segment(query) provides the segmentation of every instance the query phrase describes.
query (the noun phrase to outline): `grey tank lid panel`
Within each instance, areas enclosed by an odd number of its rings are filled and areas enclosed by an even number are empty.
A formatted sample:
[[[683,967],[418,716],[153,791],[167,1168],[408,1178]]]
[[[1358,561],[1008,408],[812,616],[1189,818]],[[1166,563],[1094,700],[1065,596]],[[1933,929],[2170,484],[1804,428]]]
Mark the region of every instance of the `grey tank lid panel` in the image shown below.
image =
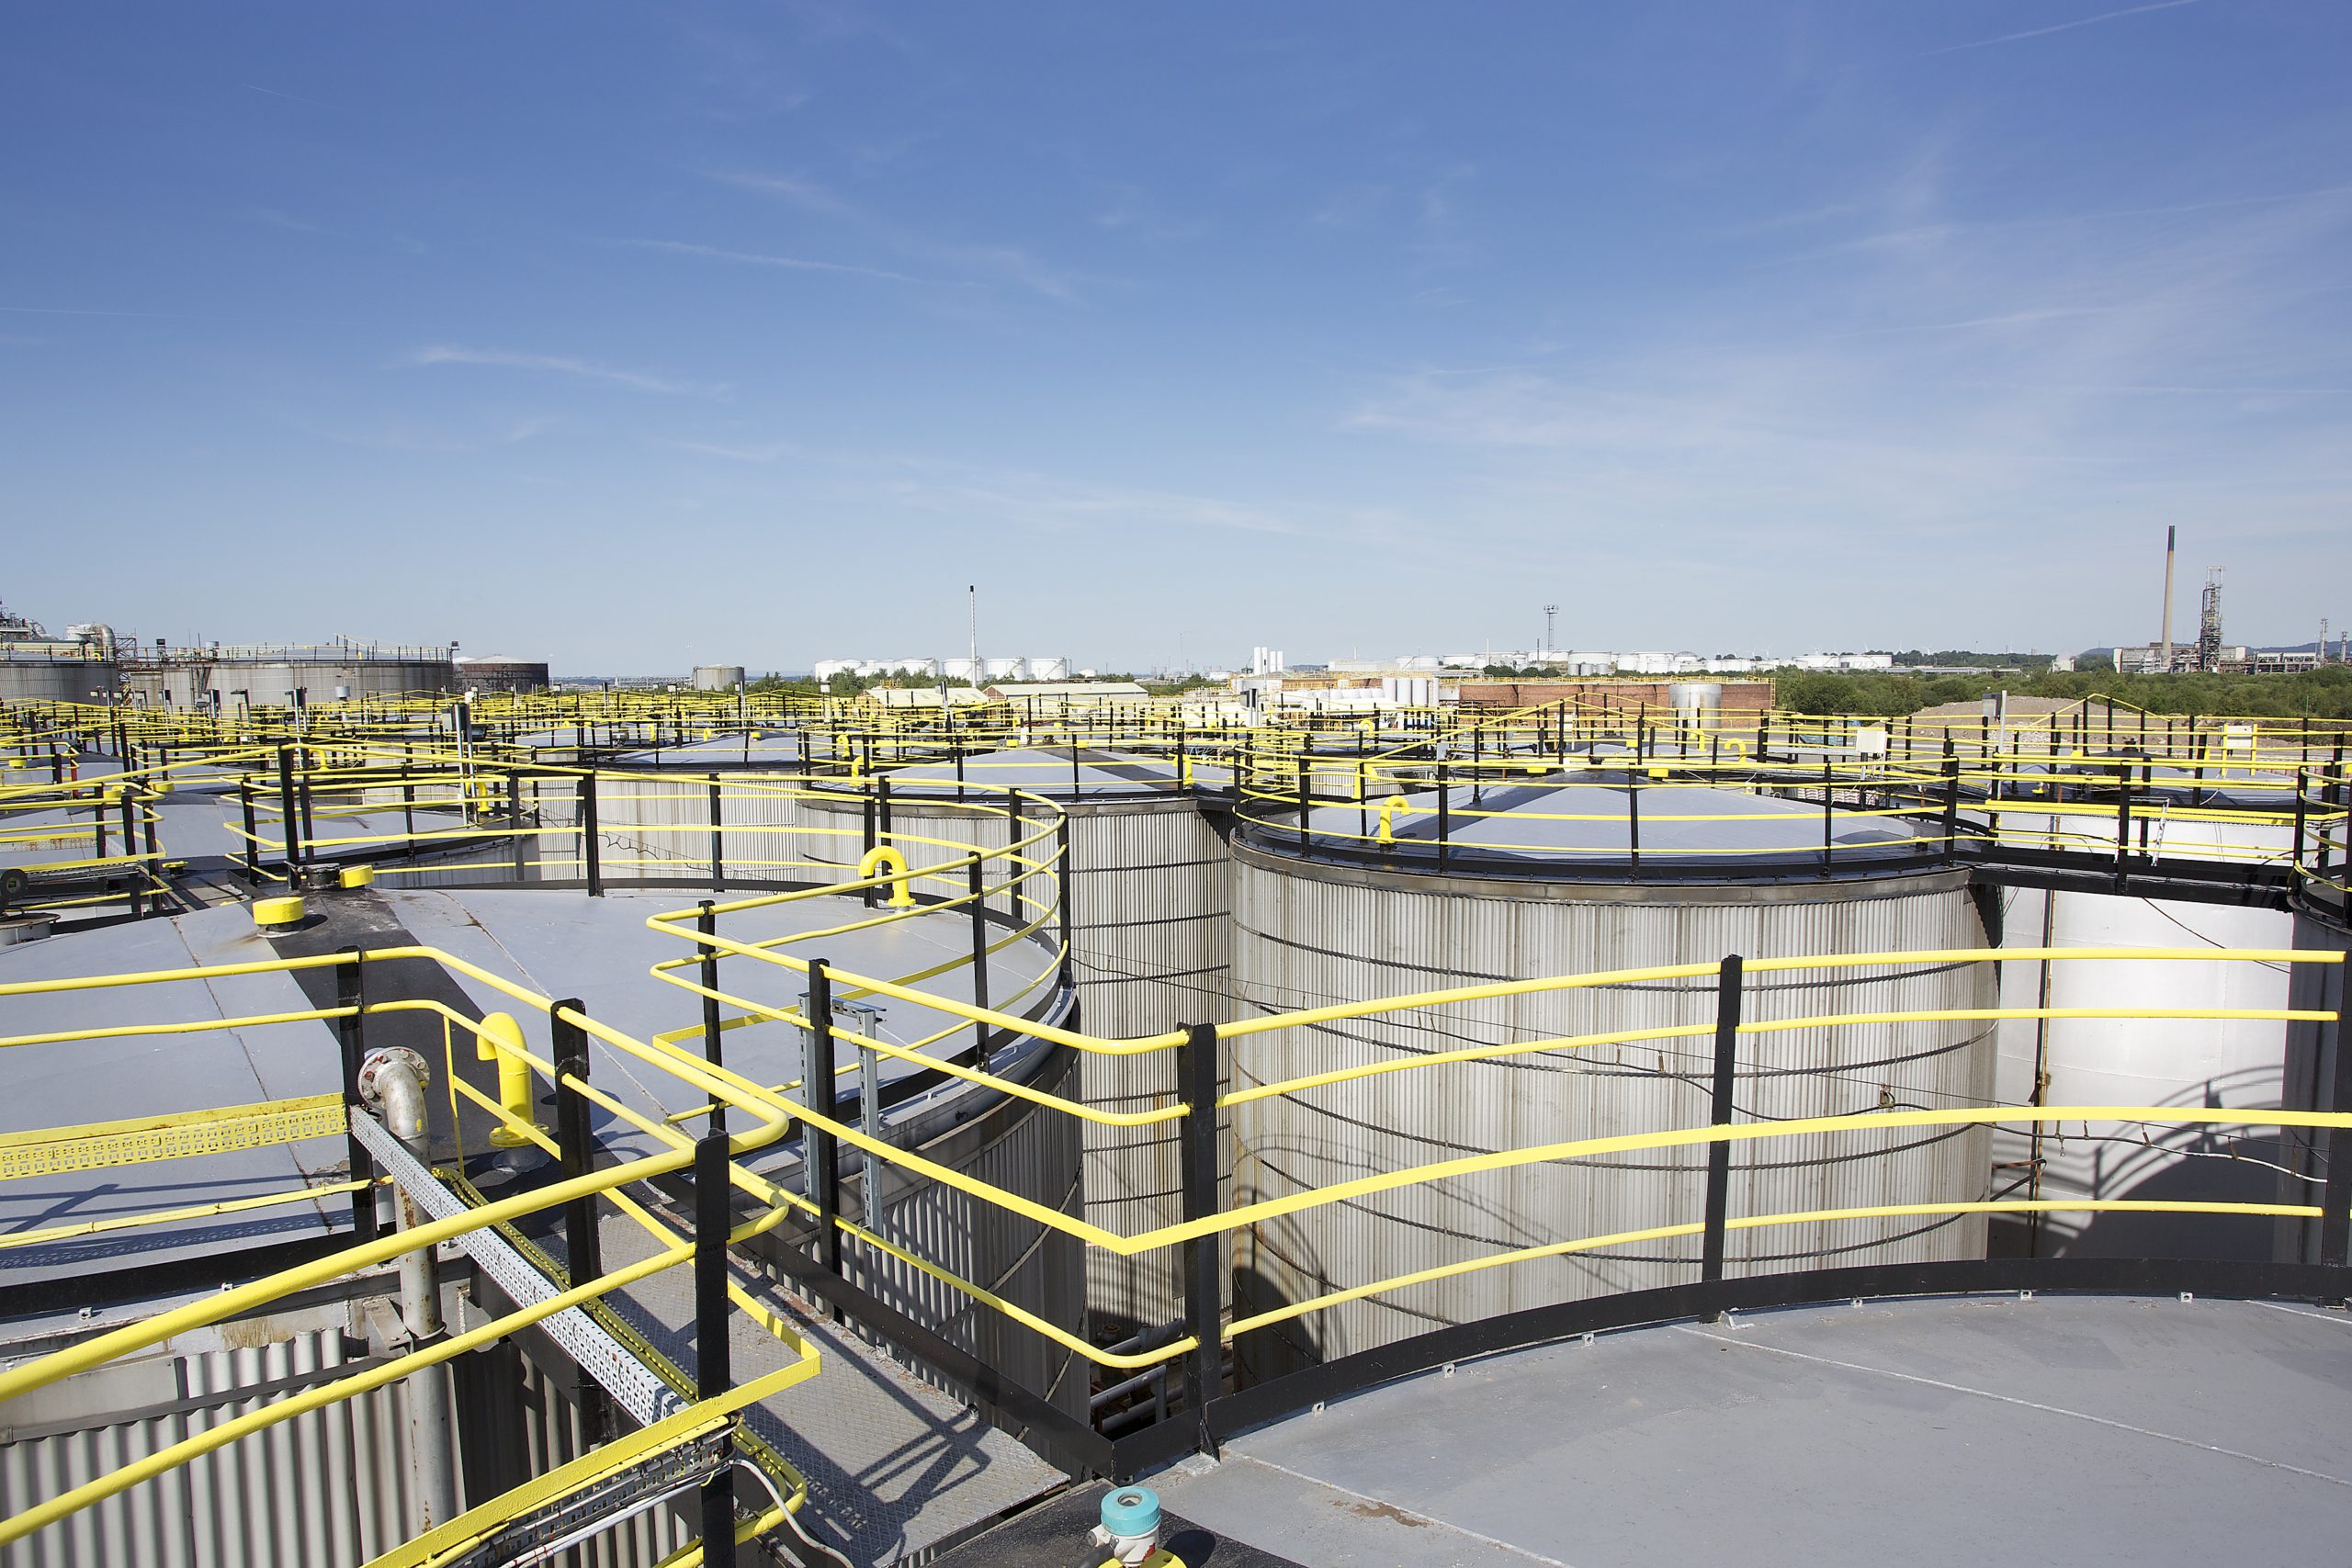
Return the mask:
[[[1496,1357],[1399,1382],[1242,1436],[1216,1466],[1191,1462],[1147,1478],[1171,1509],[1228,1536],[1312,1563],[1573,1563],[1581,1568],[1736,1562],[1753,1568],[1879,1568],[1887,1562],[1972,1568],[2015,1554],[2037,1562],[2317,1562],[2340,1560],[2352,1523],[2352,1468],[2344,1448],[2344,1390],[2352,1383],[2352,1325],[2342,1314],[2275,1303],[2049,1296],[1928,1300],[1740,1315],[1724,1325],[1662,1326]]]
[[[222,1029],[18,1046],[0,1054],[0,1131],[26,1131],[336,1092],[340,1050],[330,1024],[306,1021],[261,1028]],[[345,1156],[338,1136],[292,1144],[0,1182],[0,1232],[34,1230],[271,1193],[336,1179]],[[0,1250],[0,1281],[16,1284],[150,1265],[323,1234],[348,1222],[348,1200],[337,1197]],[[0,948],[0,983],[266,961],[276,957],[243,907],[226,907],[179,917],[129,923]],[[8,998],[6,1032],[13,1034],[261,1015],[308,1010],[312,1005],[289,976],[267,975]]]

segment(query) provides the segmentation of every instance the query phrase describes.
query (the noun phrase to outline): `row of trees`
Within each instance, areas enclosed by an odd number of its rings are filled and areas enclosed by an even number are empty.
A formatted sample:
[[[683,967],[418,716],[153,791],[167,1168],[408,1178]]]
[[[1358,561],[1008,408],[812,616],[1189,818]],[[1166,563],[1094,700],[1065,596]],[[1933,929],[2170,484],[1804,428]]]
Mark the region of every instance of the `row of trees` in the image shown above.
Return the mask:
[[[2339,665],[2304,673],[2256,675],[2201,674],[2120,675],[2109,669],[2003,678],[1988,676],[1927,676],[1884,673],[1795,673],[1775,678],[1776,705],[1806,714],[1847,713],[1895,716],[1945,704],[1977,700],[1989,691],[2061,699],[2109,698],[2156,713],[2352,719],[2352,667]]]

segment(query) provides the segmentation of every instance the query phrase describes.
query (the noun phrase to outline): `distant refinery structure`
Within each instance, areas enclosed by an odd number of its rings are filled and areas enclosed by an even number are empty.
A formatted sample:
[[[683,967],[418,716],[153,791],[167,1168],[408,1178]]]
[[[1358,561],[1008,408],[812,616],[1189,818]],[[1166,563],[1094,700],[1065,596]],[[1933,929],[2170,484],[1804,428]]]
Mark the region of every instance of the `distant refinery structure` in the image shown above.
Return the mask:
[[[2329,622],[2322,619],[2319,637],[2310,649],[2263,649],[2224,642],[2222,597],[2225,568],[2209,565],[2200,594],[2198,631],[2194,642],[2183,643],[2175,640],[2173,610],[2177,541],[2177,527],[2167,527],[2159,637],[2148,643],[2119,646],[2114,649],[2116,670],[2126,674],[2189,673],[2290,673],[2347,660],[2340,646],[2332,660],[2329,655]]]

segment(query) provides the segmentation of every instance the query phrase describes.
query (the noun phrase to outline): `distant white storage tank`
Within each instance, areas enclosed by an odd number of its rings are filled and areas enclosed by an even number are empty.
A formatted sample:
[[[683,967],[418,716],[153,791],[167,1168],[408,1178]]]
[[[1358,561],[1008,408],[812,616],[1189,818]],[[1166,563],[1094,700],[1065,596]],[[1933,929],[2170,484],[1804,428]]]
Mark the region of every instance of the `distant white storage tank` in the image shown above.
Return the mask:
[[[981,661],[981,674],[985,680],[1023,680],[1028,677],[1028,661],[1024,657],[989,657]]]
[[[745,682],[745,670],[743,666],[702,665],[695,667],[693,676],[693,686],[696,691],[717,692],[731,691]]]
[[[966,657],[956,657],[941,660],[941,676],[946,680],[970,682],[985,676],[984,661]]]
[[[1846,867],[1824,875],[1803,849],[1821,842],[1822,808],[1723,791],[1670,792],[1644,808],[1658,816],[1747,810],[1753,822],[1644,822],[1644,881],[1628,881],[1626,781],[1487,785],[1479,819],[1467,785],[1451,791],[1448,871],[1439,872],[1434,791],[1417,791],[1383,847],[1369,806],[1317,808],[1309,833],[1346,834],[1302,859],[1292,829],[1277,818],[1236,832],[1231,982],[1240,1016],[1486,981],[1756,957],[1985,947],[1985,933],[1962,872],[1929,870],[1872,819],[1832,819]],[[1236,1108],[1235,1201],[1272,1201],[1374,1173],[1552,1142],[1703,1124],[1709,1118],[1712,1041],[1704,1035],[1515,1055],[1401,1071],[1245,1101]],[[1707,1156],[1695,1146],[1489,1171],[1286,1214],[1238,1235],[1233,1261],[1236,1317],[1404,1274],[1549,1243],[1699,1221]],[[1716,980],[1704,976],[1534,995],[1240,1037],[1230,1044],[1235,1091],[1337,1069],[1393,1064],[1445,1049],[1711,1021]],[[1741,1049],[1736,1102],[1741,1121],[1985,1104],[1993,1092],[1993,1026],[1966,1021],[1788,1030],[1752,1035]],[[1694,1280],[1701,1244],[1694,1235],[1456,1275],[1294,1319],[1236,1341],[1253,1378],[1522,1308]],[[1734,1146],[1732,1217],[1984,1198],[1990,1181],[1987,1134],[1972,1128],[1869,1132]],[[1962,961],[1751,976],[1744,994],[1748,1020],[1989,1007],[1995,964]],[[1727,1265],[1734,1274],[1983,1256],[1981,1215],[1815,1222],[1731,1232]],[[1679,878],[1665,870],[1677,848],[1691,852]]]
[[[1032,657],[1027,661],[1027,679],[1037,682],[1067,682],[1069,678],[1069,665],[1067,658],[1054,657]]]

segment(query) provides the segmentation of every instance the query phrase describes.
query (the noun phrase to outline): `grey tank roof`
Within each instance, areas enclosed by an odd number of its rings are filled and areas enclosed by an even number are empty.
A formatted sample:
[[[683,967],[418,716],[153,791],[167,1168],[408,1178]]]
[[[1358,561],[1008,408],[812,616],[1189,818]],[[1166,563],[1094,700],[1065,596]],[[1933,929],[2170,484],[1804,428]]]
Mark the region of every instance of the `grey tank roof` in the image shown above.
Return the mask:
[[[977,753],[963,760],[963,777],[967,784],[1014,789],[1060,798],[1116,795],[1172,794],[1177,788],[1178,768],[1172,761],[1146,754],[1084,747],[1027,747]],[[889,780],[894,793],[926,795],[953,795],[958,784],[956,764],[950,759],[882,770],[879,776]]]
[[[1556,863],[1627,861],[1634,852],[1636,830],[1641,856],[1668,870],[1680,863],[1729,871],[1747,865],[1760,872],[1819,860],[1825,838],[1822,805],[1721,788],[1634,781],[1623,770],[1449,787],[1444,793],[1447,846],[1497,861],[1524,863],[1532,869]],[[1437,789],[1420,788],[1378,795],[1362,805],[1318,807],[1310,813],[1310,831],[1363,852],[1388,851],[1402,861],[1432,852],[1442,832]],[[1832,807],[1826,835],[1836,860],[1850,863],[1912,856],[1915,829],[1899,820]],[[1376,843],[1381,804],[1400,795],[1406,807],[1391,815],[1392,846]],[[1277,812],[1265,832],[1279,846],[1282,819]]]

